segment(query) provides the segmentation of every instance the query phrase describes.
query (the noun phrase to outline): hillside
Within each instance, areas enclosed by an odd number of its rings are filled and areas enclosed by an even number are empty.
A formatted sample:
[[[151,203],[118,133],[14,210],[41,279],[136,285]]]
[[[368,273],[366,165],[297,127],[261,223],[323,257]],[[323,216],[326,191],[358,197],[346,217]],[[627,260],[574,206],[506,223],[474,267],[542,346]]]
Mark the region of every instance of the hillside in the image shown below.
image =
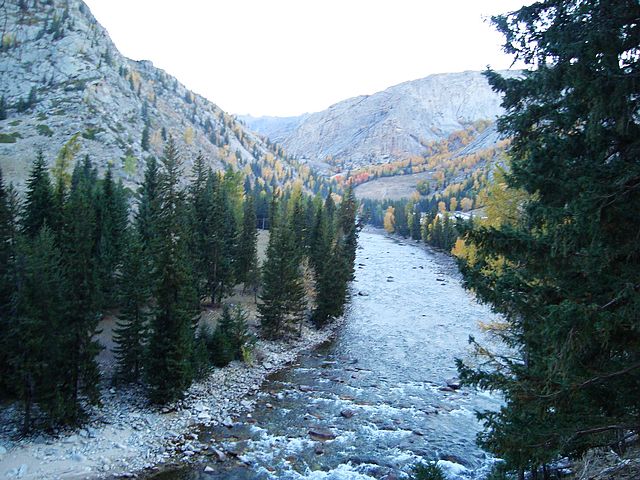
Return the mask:
[[[77,156],[90,155],[101,170],[110,162],[126,185],[133,187],[141,177],[146,157],[161,155],[164,141],[171,134],[178,142],[184,155],[187,172],[197,153],[201,151],[214,170],[232,166],[272,184],[283,184],[302,174],[306,181],[312,172],[286,158],[285,152],[266,143],[210,101],[190,91],[175,78],[146,61],[133,61],[121,55],[106,31],[95,19],[86,5],[81,0],[7,0],[0,11],[2,46],[0,56],[0,93],[3,105],[0,123],[0,163],[6,178],[21,185],[37,152],[42,150],[48,162],[52,163],[61,147],[77,134],[80,146]]]
[[[439,74],[400,84],[372,95],[356,97],[342,101],[321,112],[283,119],[242,117],[248,127],[282,144],[289,153],[308,161],[323,161],[333,166],[335,171],[347,171],[375,164],[390,163],[425,154],[432,143],[447,139],[453,133],[462,131],[480,120],[494,121],[495,117],[501,113],[500,97],[492,91],[485,78],[480,72],[467,71],[461,73]],[[477,147],[487,148],[498,140],[495,135]],[[502,72],[507,75],[516,75],[518,72]]]

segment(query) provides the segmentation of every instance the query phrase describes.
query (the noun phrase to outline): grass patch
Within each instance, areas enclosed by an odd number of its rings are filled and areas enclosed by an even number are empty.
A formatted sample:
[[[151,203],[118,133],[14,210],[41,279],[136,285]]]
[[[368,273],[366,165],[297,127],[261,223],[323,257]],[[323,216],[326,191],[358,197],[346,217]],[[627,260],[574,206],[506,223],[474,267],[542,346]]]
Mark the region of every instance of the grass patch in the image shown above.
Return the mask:
[[[40,112],[37,117],[38,121],[45,121],[47,119],[47,115],[45,114],[46,113]]]
[[[17,126],[21,124],[21,120],[14,120],[9,123],[10,126]]]
[[[48,126],[43,124],[39,124],[35,126],[39,134],[43,136],[49,137],[53,136],[53,130]]]
[[[2,133],[0,133],[0,143],[6,144],[11,143],[16,143],[16,142],[18,138],[22,138],[20,134],[16,132],[8,134]]]

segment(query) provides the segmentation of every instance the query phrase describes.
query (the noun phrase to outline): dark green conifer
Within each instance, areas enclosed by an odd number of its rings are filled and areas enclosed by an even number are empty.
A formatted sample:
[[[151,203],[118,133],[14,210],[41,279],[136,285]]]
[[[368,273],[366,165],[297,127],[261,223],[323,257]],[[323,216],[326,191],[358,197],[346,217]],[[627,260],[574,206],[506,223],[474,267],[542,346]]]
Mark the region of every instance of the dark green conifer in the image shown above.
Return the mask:
[[[640,251],[638,245],[640,194],[640,122],[638,118],[640,95],[638,55],[628,53],[638,45],[640,4],[633,0],[613,2],[548,0],[493,19],[506,38],[505,49],[532,68],[520,76],[508,79],[493,71],[487,74],[493,88],[503,94],[505,114],[498,122],[500,131],[513,139],[511,149],[511,170],[507,177],[509,187],[523,189],[531,198],[521,206],[522,218],[514,225],[475,229],[468,238],[478,249],[477,261],[463,268],[469,286],[506,318],[508,329],[501,334],[511,348],[509,356],[495,356],[498,366],[473,369],[459,365],[466,382],[502,391],[506,402],[501,411],[482,415],[487,427],[480,439],[485,447],[506,461],[509,469],[524,477],[524,470],[534,470],[560,456],[579,455],[590,446],[621,445],[625,430],[637,430],[640,412],[640,331],[638,327]]]
[[[50,178],[42,152],[38,152],[37,156],[26,184],[26,197],[22,219],[22,230],[25,235],[30,238],[34,238],[45,224],[52,226],[54,214],[53,205],[53,193]]]
[[[115,346],[113,350],[117,361],[117,369],[116,376],[119,381],[134,382],[140,380],[148,338],[150,299],[150,283],[149,279],[150,271],[150,258],[146,255],[138,232],[132,230],[127,237],[127,247],[123,258],[119,300],[120,310],[113,336]]]
[[[157,245],[156,266],[155,312],[151,324],[146,374],[149,385],[149,397],[155,403],[164,403],[179,399],[194,377],[193,352],[195,340],[195,325],[199,303],[190,264],[189,245],[188,213],[185,193],[181,187],[182,171],[182,163],[174,141],[170,136],[164,151],[163,166],[159,184],[159,204],[158,231],[162,233]]]
[[[101,348],[95,337],[99,319],[99,306],[98,275],[95,255],[96,247],[96,192],[95,173],[89,160],[85,159],[83,164],[77,163],[74,169],[68,198],[64,205],[62,237],[61,245],[69,288],[68,295],[68,311],[66,316],[67,326],[64,330],[70,339],[71,346],[66,356],[69,380],[62,394],[69,407],[69,421],[76,421],[81,413],[80,394],[85,395],[90,402],[97,402],[99,398],[98,386],[99,380],[99,369],[95,357]]]
[[[250,287],[253,279],[252,277],[257,267],[257,222],[255,208],[252,195],[247,195],[244,204],[244,210],[242,228],[238,244],[236,267],[236,278],[239,283],[243,283],[243,291]]]
[[[103,307],[110,307],[116,304],[117,298],[117,276],[121,266],[128,215],[128,208],[122,184],[116,184],[113,179],[112,168],[108,167],[97,197],[96,240],[97,240],[96,251],[97,273],[100,285],[100,302]]]
[[[267,257],[263,270],[263,287],[258,308],[262,331],[267,338],[279,338],[295,330],[303,318],[306,302],[305,294],[301,271],[300,259],[290,253],[295,249],[295,241],[293,233],[284,220],[275,197],[272,204],[270,236],[267,251]]]
[[[5,341],[10,353],[10,368],[9,379],[13,382],[14,395],[22,402],[24,410],[23,429],[26,433],[31,428],[33,408],[35,404],[48,416],[49,425],[75,418],[76,405],[67,387],[70,373],[66,368],[73,342],[65,324],[67,309],[67,285],[64,278],[62,258],[51,230],[45,225],[33,239],[25,239],[20,243],[16,271],[16,288],[10,323]]]

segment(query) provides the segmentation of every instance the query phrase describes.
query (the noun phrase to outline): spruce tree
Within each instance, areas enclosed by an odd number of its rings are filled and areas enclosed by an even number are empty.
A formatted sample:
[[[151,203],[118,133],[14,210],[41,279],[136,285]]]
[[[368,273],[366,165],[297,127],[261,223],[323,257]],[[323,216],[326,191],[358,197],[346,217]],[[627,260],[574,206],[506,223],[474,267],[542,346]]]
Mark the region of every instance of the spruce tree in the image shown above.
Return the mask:
[[[122,274],[119,286],[119,299],[120,311],[113,335],[115,346],[113,350],[117,361],[116,379],[128,382],[134,382],[141,379],[141,375],[148,335],[148,329],[150,297],[150,258],[145,254],[143,245],[138,232],[132,231],[126,236],[127,244],[122,265]]]
[[[238,244],[237,255],[237,260],[235,264],[236,270],[236,278],[239,283],[243,283],[243,291],[246,291],[252,282],[252,277],[257,267],[257,221],[253,197],[249,195],[245,198],[242,228]]]
[[[9,331],[12,322],[10,318],[13,312],[13,301],[17,284],[15,280],[16,254],[16,246],[18,227],[16,222],[17,210],[11,189],[5,186],[0,168],[0,399],[10,386],[9,375],[9,361],[12,356],[8,343]]]
[[[22,230],[25,235],[30,238],[34,238],[45,224],[52,226],[54,214],[53,205],[53,192],[49,175],[42,152],[38,152],[28,179],[26,183],[26,196],[22,218]]]
[[[44,226],[35,238],[20,242],[16,272],[17,286],[10,324],[6,339],[10,360],[9,378],[14,385],[15,395],[22,402],[24,410],[23,429],[26,433],[31,428],[33,407],[37,405],[47,416],[50,425],[75,417],[76,406],[69,394],[67,364],[73,342],[65,324],[68,303],[66,298],[68,286],[65,280],[61,254],[55,243],[54,235],[48,227]]]
[[[99,398],[98,386],[99,370],[95,357],[101,348],[95,337],[99,319],[98,302],[98,274],[95,255],[96,245],[96,190],[94,171],[90,162],[86,158],[83,164],[77,163],[72,176],[71,188],[64,206],[64,221],[61,246],[69,285],[67,321],[66,333],[69,337],[71,346],[67,354],[69,380],[63,393],[65,401],[69,403],[69,421],[76,421],[81,412],[79,400],[81,394],[86,395],[90,402],[97,402]]]
[[[182,163],[173,138],[170,137],[164,150],[163,167],[159,184],[159,202],[158,231],[162,233],[157,245],[156,264],[155,312],[151,324],[146,374],[149,385],[149,397],[155,403],[166,403],[180,398],[193,379],[194,372],[192,363],[195,338],[195,322],[199,303],[190,264],[187,212],[185,193],[181,187]]]
[[[135,219],[135,225],[140,237],[144,250],[150,254],[153,250],[153,245],[159,238],[158,224],[159,210],[159,169],[157,160],[153,157],[149,157],[146,162],[146,165],[143,182],[139,190],[139,201],[138,210]]]
[[[267,338],[280,338],[296,329],[297,324],[302,321],[306,305],[306,301],[299,256],[290,254],[295,248],[295,237],[289,226],[285,223],[276,200],[272,202],[272,217],[267,257],[263,270],[263,287],[258,308],[262,331]]]
[[[113,178],[112,168],[108,167],[97,198],[97,215],[96,224],[97,230],[96,237],[97,273],[100,284],[100,302],[103,307],[111,307],[117,302],[117,274],[121,266],[122,256],[124,248],[124,237],[127,225],[128,209],[122,184],[116,184]]]
[[[621,444],[625,430],[638,430],[640,406],[640,335],[638,327],[640,251],[638,245],[640,195],[639,182],[640,122],[637,115],[640,105],[639,65],[636,50],[639,29],[640,5],[632,0],[615,2],[547,0],[493,19],[506,38],[505,49],[530,67],[520,77],[506,78],[493,71],[486,73],[493,88],[504,95],[505,115],[499,119],[499,131],[513,138],[510,151],[512,167],[506,178],[510,188],[523,190],[530,196],[520,207],[521,218],[516,224],[479,228],[470,232],[468,239],[478,250],[475,262],[464,265],[465,279],[481,298],[506,317],[508,328],[501,335],[519,356],[493,356],[499,367],[474,369],[459,363],[464,381],[503,392],[505,404],[499,412],[484,412],[486,429],[480,440],[485,447],[507,461],[508,468],[523,477],[526,469],[534,470],[562,455],[578,455],[588,447]]]

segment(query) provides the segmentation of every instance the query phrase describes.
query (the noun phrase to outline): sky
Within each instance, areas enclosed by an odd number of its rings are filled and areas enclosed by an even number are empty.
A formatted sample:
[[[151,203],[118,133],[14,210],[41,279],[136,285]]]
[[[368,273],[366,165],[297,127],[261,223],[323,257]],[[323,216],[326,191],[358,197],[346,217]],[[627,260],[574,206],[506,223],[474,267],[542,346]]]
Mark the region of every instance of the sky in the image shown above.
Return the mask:
[[[135,60],[149,60],[175,77],[190,89],[206,97],[228,112],[239,114],[286,116],[322,110],[341,100],[358,95],[375,93],[393,85],[432,74],[485,69],[488,65],[497,70],[511,67],[512,58],[501,52],[502,37],[489,22],[490,15],[516,10],[524,4],[523,0],[85,0],[98,21],[107,29],[120,52]]]

